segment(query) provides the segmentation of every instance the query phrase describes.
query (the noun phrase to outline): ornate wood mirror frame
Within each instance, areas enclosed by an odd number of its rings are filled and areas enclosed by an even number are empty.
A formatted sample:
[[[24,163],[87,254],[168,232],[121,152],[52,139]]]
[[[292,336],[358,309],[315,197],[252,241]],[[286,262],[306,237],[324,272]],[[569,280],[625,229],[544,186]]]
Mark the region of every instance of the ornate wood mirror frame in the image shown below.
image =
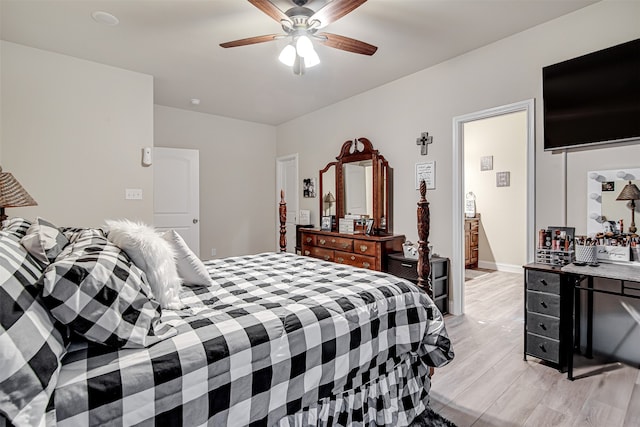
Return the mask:
[[[330,162],[323,169],[319,171],[320,207],[321,214],[327,212],[327,203],[325,199],[328,193],[332,192],[335,197],[335,214],[337,218],[342,218],[348,213],[347,200],[347,192],[353,189],[347,184],[348,178],[347,168],[357,165],[366,165],[367,170],[371,170],[371,176],[367,178],[366,194],[360,194],[365,199],[372,198],[366,202],[371,208],[371,212],[366,211],[374,221],[375,234],[380,235],[392,234],[393,230],[392,205],[392,180],[393,170],[384,157],[378,151],[374,149],[372,143],[366,138],[358,138],[344,143],[335,162]],[[334,180],[332,184],[332,171]]]

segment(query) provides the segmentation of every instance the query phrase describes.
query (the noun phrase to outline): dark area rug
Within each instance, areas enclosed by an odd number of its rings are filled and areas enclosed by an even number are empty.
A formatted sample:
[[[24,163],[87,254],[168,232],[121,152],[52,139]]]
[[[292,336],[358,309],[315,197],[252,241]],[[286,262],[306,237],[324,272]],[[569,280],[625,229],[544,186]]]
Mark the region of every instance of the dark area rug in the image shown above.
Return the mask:
[[[456,427],[456,425],[452,422],[439,415],[438,413],[434,412],[431,408],[427,407],[425,411],[417,417],[414,420],[410,425],[410,427]]]

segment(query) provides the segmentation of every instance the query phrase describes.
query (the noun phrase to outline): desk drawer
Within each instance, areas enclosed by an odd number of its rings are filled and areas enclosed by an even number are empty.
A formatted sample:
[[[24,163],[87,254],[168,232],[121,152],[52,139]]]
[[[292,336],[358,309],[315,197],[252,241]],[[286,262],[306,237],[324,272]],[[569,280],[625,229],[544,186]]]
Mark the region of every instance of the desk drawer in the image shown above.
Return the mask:
[[[418,280],[417,264],[417,260],[400,260],[389,257],[387,261],[387,268],[388,272],[394,275],[414,282]]]
[[[527,335],[527,353],[538,358],[556,363],[560,363],[560,348],[559,341],[544,337],[529,333]]]
[[[527,291],[527,311],[543,314],[556,317],[560,317],[560,296],[541,292]]]
[[[357,267],[370,269],[375,270],[376,268],[375,258],[367,256],[350,253],[340,252],[336,251],[334,261],[337,263],[351,265]]]
[[[556,273],[547,272],[532,270],[527,270],[527,275],[526,282],[528,290],[532,290],[556,294],[560,295],[560,275]]]
[[[546,337],[558,340],[560,336],[560,320],[559,318],[528,312],[527,315],[527,331]]]
[[[320,247],[324,247],[329,248],[336,249],[349,252],[353,250],[353,239],[347,238],[336,237],[330,236],[318,235],[316,241],[316,245]]]

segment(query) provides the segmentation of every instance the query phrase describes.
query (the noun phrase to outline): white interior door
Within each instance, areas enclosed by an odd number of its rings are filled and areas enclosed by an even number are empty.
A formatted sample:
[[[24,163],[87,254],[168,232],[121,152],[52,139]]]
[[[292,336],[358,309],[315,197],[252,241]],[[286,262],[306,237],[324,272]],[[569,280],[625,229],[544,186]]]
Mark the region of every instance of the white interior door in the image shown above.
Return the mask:
[[[154,151],[153,167],[154,171],[154,226],[160,230],[175,229],[182,237],[194,253],[199,256],[200,243],[199,242],[199,150],[156,147]]]
[[[279,158],[276,161],[277,174],[276,179],[276,202],[278,207],[280,200],[280,189],[284,190],[285,200],[287,204],[286,229],[287,245],[287,252],[295,252],[296,228],[299,204],[298,195],[298,154]],[[276,250],[279,251],[279,216],[277,219],[278,223],[276,229]]]

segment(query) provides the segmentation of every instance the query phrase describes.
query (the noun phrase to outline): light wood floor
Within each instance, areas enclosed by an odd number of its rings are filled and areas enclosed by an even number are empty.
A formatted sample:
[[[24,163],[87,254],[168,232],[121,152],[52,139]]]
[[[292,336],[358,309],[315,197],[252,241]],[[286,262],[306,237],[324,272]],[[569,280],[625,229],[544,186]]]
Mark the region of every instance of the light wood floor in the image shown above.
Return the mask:
[[[566,375],[532,357],[523,360],[523,275],[514,273],[494,272],[482,277],[465,282],[466,315],[460,316],[446,316],[445,321],[454,348],[455,358],[448,366],[437,369],[432,380],[431,405],[435,410],[461,427],[572,426],[622,427],[640,426],[640,369],[622,364],[588,360],[576,355],[574,373],[577,379],[573,382],[566,379]]]

